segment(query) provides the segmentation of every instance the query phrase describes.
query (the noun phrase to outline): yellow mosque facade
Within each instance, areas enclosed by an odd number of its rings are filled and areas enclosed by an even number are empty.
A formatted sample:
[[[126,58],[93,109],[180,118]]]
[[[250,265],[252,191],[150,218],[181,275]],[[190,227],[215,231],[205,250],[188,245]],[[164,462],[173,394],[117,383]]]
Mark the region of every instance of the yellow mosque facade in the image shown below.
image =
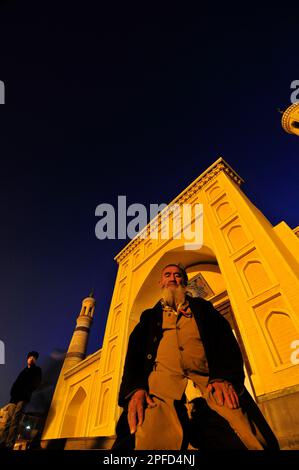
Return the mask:
[[[209,300],[229,321],[239,342],[244,357],[247,387],[261,409],[284,449],[299,449],[299,227],[292,229],[283,221],[274,227],[240,188],[244,180],[220,157],[180,194],[116,256],[118,270],[108,316],[102,348],[85,358],[88,336],[94,314],[95,300],[92,293],[84,300],[54,394],[42,438],[42,447],[58,446],[68,449],[110,448],[114,442],[116,424],[121,411],[117,402],[129,335],[138,321],[142,311],[154,305],[160,297],[158,282],[162,267],[169,263],[180,263],[186,267],[191,291]],[[166,215],[170,228],[175,226],[177,216],[168,209],[174,206],[181,208],[187,204],[193,209],[200,204],[203,210],[199,221],[202,232],[202,243],[193,245],[186,239],[182,224],[180,236],[172,230],[172,236],[164,237]],[[191,210],[190,229],[196,227],[196,211]],[[191,386],[187,391],[187,397],[193,399]],[[151,236],[154,227],[156,237]]]

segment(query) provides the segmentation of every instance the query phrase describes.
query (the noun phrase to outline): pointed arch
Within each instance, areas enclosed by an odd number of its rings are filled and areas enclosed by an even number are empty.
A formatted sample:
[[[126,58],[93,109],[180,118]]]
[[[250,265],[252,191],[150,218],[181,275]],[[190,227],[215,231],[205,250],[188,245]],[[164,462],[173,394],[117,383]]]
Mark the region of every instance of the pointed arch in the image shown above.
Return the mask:
[[[288,314],[282,311],[271,311],[267,317],[265,321],[266,332],[267,331],[273,347],[277,355],[279,365],[291,363],[291,352],[292,354],[291,344],[294,340],[298,338],[298,333],[295,327],[294,323]]]
[[[83,427],[84,407],[86,400],[87,395],[85,391],[81,385],[71,400],[68,406],[63,423],[61,431],[61,437],[75,437],[80,435],[80,432],[84,432]]]

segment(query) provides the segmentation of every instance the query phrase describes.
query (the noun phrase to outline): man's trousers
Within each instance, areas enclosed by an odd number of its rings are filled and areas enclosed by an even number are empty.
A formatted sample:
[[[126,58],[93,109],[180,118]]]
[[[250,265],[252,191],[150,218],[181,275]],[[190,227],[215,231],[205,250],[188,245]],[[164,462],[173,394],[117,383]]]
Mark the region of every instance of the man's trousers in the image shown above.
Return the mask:
[[[27,402],[25,401],[19,401],[16,403],[9,403],[5,408],[7,412],[7,420],[5,425],[0,436],[0,443],[1,447],[7,447],[13,449],[15,441],[17,437],[18,430],[20,421],[22,417],[23,410]]]
[[[184,443],[188,441],[190,436],[185,440],[184,429],[184,425],[178,414],[175,400],[158,398],[154,396],[153,399],[157,407],[146,409],[144,422],[142,426],[138,426],[135,438],[135,450],[180,450],[184,448]],[[248,413],[246,409],[241,406],[236,409],[231,409],[226,406],[221,406],[217,404],[212,392],[205,392],[204,399],[209,408],[223,418],[238,437],[241,442],[241,446],[245,449],[252,450],[263,450],[269,448],[274,448],[279,449],[276,439],[257,406],[252,400],[250,406],[254,409],[254,413]],[[225,435],[219,435],[218,439],[223,439],[223,443],[222,448],[225,448]],[[229,441],[226,449],[230,449]],[[203,427],[209,423],[202,423]],[[240,403],[242,403],[242,397],[240,397]],[[249,394],[246,390],[244,393]],[[213,432],[217,433],[217,429]]]

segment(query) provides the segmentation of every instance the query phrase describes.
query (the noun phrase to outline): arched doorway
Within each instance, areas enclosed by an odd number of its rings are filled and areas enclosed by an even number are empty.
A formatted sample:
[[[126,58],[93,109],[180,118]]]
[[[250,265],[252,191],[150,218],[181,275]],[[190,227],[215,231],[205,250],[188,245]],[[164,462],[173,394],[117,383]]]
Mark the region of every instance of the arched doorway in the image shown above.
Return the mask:
[[[211,302],[214,306],[226,319],[230,324],[240,346],[244,360],[245,386],[255,400],[255,395],[251,380],[250,381],[251,368],[231,304],[224,280],[215,254],[209,246],[205,245],[199,250],[193,251],[184,249],[184,246],[178,246],[164,253],[154,267],[151,269],[138,292],[133,302],[129,322],[129,335],[138,322],[142,311],[152,306],[158,301],[161,296],[159,285],[159,281],[162,269],[166,265],[172,263],[176,264],[181,263],[185,268],[188,274],[189,281],[188,286],[188,292],[194,297],[198,296],[202,297]],[[192,392],[189,386],[190,394]]]
[[[86,399],[86,393],[84,389],[80,387],[75,394],[69,404],[66,412],[62,427],[61,433],[61,437],[74,437],[80,435],[80,431],[84,432],[84,407]]]

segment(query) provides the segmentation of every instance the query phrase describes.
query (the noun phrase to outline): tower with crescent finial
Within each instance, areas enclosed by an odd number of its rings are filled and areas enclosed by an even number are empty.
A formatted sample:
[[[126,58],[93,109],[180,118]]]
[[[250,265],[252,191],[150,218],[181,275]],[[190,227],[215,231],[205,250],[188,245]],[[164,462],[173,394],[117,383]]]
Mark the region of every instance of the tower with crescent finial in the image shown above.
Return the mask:
[[[64,372],[80,362],[85,359],[91,325],[92,325],[95,307],[96,302],[92,290],[88,296],[89,297],[83,298],[81,310],[76,322],[76,326],[71,340],[69,346],[62,369],[63,373]]]
[[[53,432],[61,414],[66,414],[61,432],[63,434],[69,434],[71,428],[76,433],[76,428],[75,423],[77,418],[82,419],[76,406],[72,407],[65,413],[63,404],[66,395],[68,395],[68,383],[66,379],[67,374],[78,366],[86,359],[86,354],[90,330],[93,320],[96,302],[94,297],[93,288],[89,295],[83,299],[80,312],[76,322],[76,326],[69,345],[60,373],[51,405],[45,425],[44,431]]]
[[[299,102],[295,102],[284,111],[282,115],[282,119],[281,121],[283,129],[288,133],[293,134],[299,136]]]

